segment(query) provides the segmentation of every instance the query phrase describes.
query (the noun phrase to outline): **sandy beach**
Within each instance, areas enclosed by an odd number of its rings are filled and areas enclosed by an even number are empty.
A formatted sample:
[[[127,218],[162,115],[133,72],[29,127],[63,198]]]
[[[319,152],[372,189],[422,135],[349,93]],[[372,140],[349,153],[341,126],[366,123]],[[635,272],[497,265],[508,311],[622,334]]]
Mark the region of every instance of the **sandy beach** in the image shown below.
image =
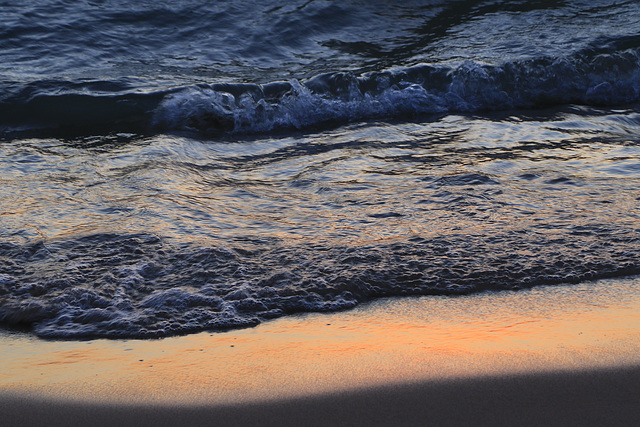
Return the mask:
[[[622,279],[562,287],[546,287],[517,292],[492,293],[454,298],[404,298],[376,301],[351,311],[328,314],[308,314],[280,319],[249,329],[219,333],[205,333],[150,341],[136,340],[43,341],[19,332],[3,333],[1,344],[3,357],[0,366],[0,404],[4,425],[485,425],[633,425],[640,413],[640,279]]]

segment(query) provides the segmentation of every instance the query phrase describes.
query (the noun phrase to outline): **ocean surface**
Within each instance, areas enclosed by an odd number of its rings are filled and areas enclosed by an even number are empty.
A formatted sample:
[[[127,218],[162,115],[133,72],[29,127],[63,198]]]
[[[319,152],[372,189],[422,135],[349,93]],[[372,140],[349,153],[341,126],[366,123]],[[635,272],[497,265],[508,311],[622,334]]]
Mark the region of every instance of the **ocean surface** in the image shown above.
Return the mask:
[[[0,2],[0,324],[47,338],[149,338],[251,326],[266,320],[298,312],[343,310],[381,296],[452,295],[575,283],[640,274],[640,2],[604,0],[454,1],[221,1],[27,0]]]

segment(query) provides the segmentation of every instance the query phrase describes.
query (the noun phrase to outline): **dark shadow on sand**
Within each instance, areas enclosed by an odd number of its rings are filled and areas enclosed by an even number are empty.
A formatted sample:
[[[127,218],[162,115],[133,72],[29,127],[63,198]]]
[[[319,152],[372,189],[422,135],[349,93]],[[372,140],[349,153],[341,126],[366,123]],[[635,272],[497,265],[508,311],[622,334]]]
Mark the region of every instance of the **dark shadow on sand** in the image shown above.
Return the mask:
[[[471,426],[635,426],[640,418],[640,367],[552,373],[533,373],[495,377],[433,381],[413,384],[395,385],[309,397],[225,406],[193,406],[183,405],[169,406],[139,405],[133,406],[63,401],[4,393],[0,394],[1,424],[5,426],[85,426],[147,426],[181,425],[250,426]]]

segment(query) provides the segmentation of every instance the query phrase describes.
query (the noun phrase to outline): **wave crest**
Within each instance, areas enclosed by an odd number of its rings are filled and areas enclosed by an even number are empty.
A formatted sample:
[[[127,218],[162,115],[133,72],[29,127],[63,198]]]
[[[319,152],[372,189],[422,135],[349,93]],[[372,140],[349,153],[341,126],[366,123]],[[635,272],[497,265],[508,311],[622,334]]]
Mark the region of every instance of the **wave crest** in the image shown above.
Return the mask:
[[[419,115],[503,110],[515,108],[534,108],[565,104],[612,105],[636,102],[640,99],[640,55],[637,49],[618,53],[587,55],[570,58],[546,58],[508,63],[501,66],[488,65],[467,61],[452,67],[422,64],[413,67],[358,75],[341,72],[322,74],[302,82],[297,80],[260,85],[241,84],[235,85],[200,85],[182,89],[166,96],[154,114],[153,127],[168,130],[192,130],[208,132],[258,133],[281,129],[303,129],[311,126],[355,121],[366,119],[411,117]]]
[[[59,82],[52,86],[51,82],[33,83],[0,101],[0,131],[11,132],[33,129],[73,129],[77,131],[136,132],[195,131],[210,134],[262,133],[286,129],[303,129],[315,126],[337,125],[354,121],[374,119],[411,119],[422,115],[537,108],[570,104],[613,106],[640,101],[640,42],[633,40],[589,50],[567,57],[526,59],[494,65],[465,61],[455,65],[420,64],[415,66],[358,74],[343,72],[324,73],[306,80],[277,81],[265,84],[244,84],[222,83],[191,85],[148,93],[127,92],[126,88],[105,84],[79,85],[69,82]],[[91,90],[96,85],[100,91]]]

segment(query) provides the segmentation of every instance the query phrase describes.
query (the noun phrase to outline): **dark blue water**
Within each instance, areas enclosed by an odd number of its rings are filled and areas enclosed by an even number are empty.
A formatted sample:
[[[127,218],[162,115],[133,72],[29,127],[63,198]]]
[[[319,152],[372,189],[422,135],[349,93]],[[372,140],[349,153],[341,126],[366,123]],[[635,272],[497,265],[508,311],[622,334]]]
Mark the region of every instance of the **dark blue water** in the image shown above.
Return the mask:
[[[640,273],[640,4],[633,1],[418,1],[412,2],[302,1],[298,2],[110,1],[0,2],[0,323],[50,338],[153,337],[247,326],[290,313],[347,309],[372,298],[407,295],[453,295],[545,285],[562,285]]]

